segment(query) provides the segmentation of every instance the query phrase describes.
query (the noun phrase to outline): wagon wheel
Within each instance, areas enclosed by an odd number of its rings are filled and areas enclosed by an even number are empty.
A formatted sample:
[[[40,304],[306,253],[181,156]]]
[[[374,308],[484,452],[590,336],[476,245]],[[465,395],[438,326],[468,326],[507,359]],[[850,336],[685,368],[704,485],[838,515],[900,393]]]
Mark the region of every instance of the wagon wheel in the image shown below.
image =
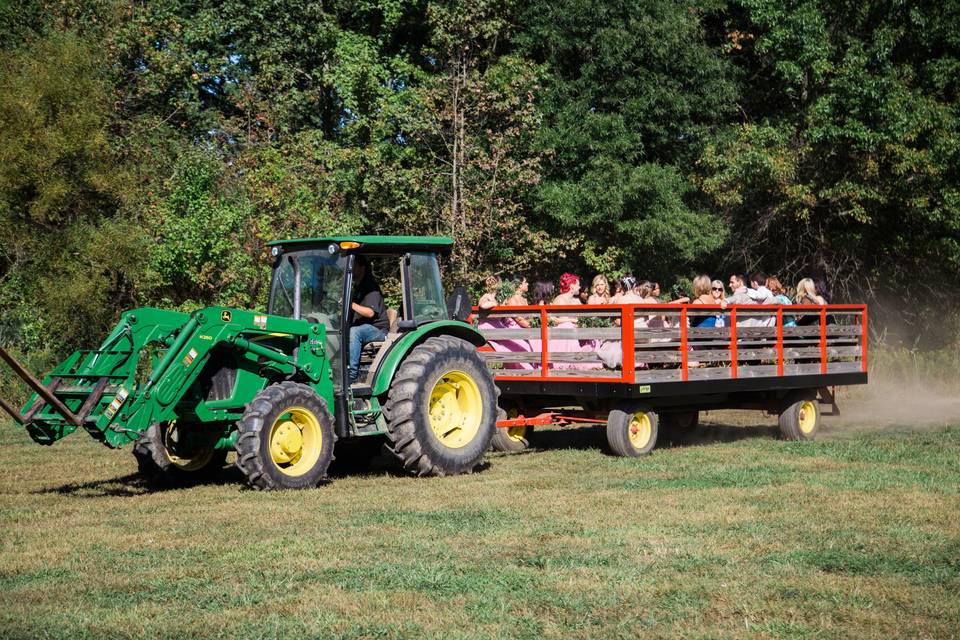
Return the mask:
[[[783,438],[789,440],[812,440],[821,426],[820,411],[815,392],[802,392],[788,398],[786,405],[779,415],[779,425]]]
[[[501,452],[519,452],[527,449],[531,446],[530,440],[534,427],[530,426],[516,426],[518,427],[497,428],[495,431],[491,441],[491,446],[493,450]],[[498,420],[504,420],[510,418],[515,418],[518,414],[517,410],[512,408],[508,411],[498,407]]]
[[[649,454],[656,445],[658,433],[658,417],[656,413],[645,408],[635,408],[633,409],[614,409],[609,413],[606,432],[608,443],[613,453],[620,456],[631,457],[641,456]]]
[[[660,430],[673,441],[682,441],[688,437],[699,425],[699,411],[682,411],[680,412],[665,412],[660,417]]]

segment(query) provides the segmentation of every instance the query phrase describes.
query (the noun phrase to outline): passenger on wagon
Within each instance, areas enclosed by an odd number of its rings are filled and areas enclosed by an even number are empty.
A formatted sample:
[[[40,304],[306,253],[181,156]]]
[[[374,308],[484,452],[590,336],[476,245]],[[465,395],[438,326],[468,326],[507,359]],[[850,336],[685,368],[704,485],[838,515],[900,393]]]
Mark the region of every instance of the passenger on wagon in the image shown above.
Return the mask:
[[[621,280],[621,278],[616,278],[614,281],[614,290],[612,295],[608,303],[615,304],[620,304],[620,297],[623,295],[624,291]]]
[[[726,303],[737,305],[754,304],[754,300],[749,296],[745,282],[745,277],[740,274],[732,274],[729,279],[729,286],[732,294],[726,298]]]
[[[609,282],[607,278],[603,274],[599,274],[594,277],[591,286],[590,295],[587,302],[592,305],[609,304],[611,300]]]
[[[823,305],[827,302],[820,296],[816,292],[814,281],[810,278],[802,278],[797,285],[796,303],[799,305]],[[819,325],[819,313],[806,313],[798,312],[797,325],[804,326]]]
[[[478,303],[481,313],[477,328],[483,330],[516,329],[529,327],[529,322],[524,318],[517,318],[505,316],[492,316],[486,315],[482,312],[500,306],[496,297],[498,292],[502,288],[503,282],[496,276],[489,276],[485,281],[485,292]],[[496,352],[532,352],[532,347],[528,341],[520,339],[489,339],[489,343]],[[508,363],[503,366],[507,369],[533,369],[533,364],[529,362]],[[513,290],[502,304],[511,306],[524,303],[518,301],[518,290]],[[521,294],[519,300],[523,299]]]
[[[539,281],[535,283],[532,292],[532,296],[531,304],[539,306],[546,305],[550,303],[554,297],[555,288],[552,282],[548,281]],[[542,352],[542,341],[538,338],[531,338],[529,342],[533,351],[538,352]],[[539,364],[535,364],[534,367],[539,369]]]
[[[748,305],[757,304],[751,296],[747,287],[745,277],[740,274],[734,274],[730,276],[729,285],[732,293],[726,300],[728,304],[739,305]],[[762,326],[768,323],[769,318],[744,313],[738,316],[737,326]]]
[[[766,305],[776,304],[776,300],[774,295],[766,286],[767,276],[761,272],[755,272],[750,275],[750,287],[746,292],[756,303]]]
[[[787,295],[779,279],[775,277],[769,277],[766,281],[767,288],[773,293],[776,303],[782,305],[791,305],[793,302]],[[788,327],[796,326],[796,320],[794,316],[783,316],[783,326]]]
[[[691,304],[698,305],[715,305],[719,304],[726,306],[725,301],[716,297],[712,285],[718,281],[711,282],[709,276],[702,274],[694,278],[693,283],[693,292],[695,297]],[[722,326],[722,314],[718,312],[708,315],[696,315],[691,317],[691,326],[707,328]],[[719,291],[722,293],[722,284]]]
[[[571,273],[564,273],[560,279],[560,294],[554,298],[552,303],[556,305],[580,305],[580,277]],[[583,351],[583,347],[578,339],[569,338],[565,339],[550,340],[549,348],[551,353],[577,353]],[[556,329],[574,329],[579,325],[576,316],[560,316],[552,318]],[[593,368],[590,364],[568,363],[557,363],[554,367],[559,369],[582,368]],[[588,346],[592,349],[592,343]]]

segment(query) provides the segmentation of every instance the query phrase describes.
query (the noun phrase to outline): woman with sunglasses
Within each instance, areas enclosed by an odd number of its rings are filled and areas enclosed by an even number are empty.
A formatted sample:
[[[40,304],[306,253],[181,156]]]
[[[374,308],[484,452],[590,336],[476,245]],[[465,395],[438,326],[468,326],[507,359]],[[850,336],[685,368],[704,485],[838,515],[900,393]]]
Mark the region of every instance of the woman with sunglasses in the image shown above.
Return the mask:
[[[690,304],[727,306],[724,296],[722,283],[717,287],[718,281],[711,282],[709,276],[702,274],[693,279],[693,290],[695,298]],[[690,326],[708,328],[723,326],[723,316],[719,313],[708,315],[697,315],[692,318]]]

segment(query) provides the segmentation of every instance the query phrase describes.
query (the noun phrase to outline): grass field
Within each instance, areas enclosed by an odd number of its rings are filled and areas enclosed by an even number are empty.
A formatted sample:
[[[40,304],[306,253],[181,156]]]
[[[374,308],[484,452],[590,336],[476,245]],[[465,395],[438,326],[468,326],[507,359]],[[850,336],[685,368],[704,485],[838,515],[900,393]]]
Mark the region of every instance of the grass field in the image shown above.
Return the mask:
[[[960,626],[960,426],[939,426],[923,432],[835,429],[815,444],[778,442],[768,419],[752,418],[740,426],[717,426],[725,415],[717,413],[695,444],[662,448],[646,459],[617,459],[597,450],[603,435],[595,429],[543,434],[540,449],[515,456],[489,455],[489,468],[466,477],[415,480],[380,471],[343,471],[328,485],[311,491],[265,494],[243,489],[234,470],[224,470],[222,483],[150,494],[136,480],[130,452],[108,450],[79,433],[51,448],[39,448],[9,424],[0,429],[0,638],[169,637],[271,638],[712,637],[956,637]]]

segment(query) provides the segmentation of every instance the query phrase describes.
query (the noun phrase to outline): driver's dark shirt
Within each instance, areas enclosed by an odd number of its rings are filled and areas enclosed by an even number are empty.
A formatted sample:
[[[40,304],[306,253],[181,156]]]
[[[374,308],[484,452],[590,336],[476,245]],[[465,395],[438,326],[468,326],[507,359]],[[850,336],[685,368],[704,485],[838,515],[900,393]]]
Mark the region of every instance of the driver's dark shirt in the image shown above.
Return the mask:
[[[389,328],[389,322],[386,312],[383,295],[376,281],[371,277],[366,277],[357,286],[352,301],[362,306],[370,308],[374,311],[374,317],[366,318],[354,312],[352,314],[352,325],[357,326],[365,324],[371,324],[382,331],[387,332]]]

